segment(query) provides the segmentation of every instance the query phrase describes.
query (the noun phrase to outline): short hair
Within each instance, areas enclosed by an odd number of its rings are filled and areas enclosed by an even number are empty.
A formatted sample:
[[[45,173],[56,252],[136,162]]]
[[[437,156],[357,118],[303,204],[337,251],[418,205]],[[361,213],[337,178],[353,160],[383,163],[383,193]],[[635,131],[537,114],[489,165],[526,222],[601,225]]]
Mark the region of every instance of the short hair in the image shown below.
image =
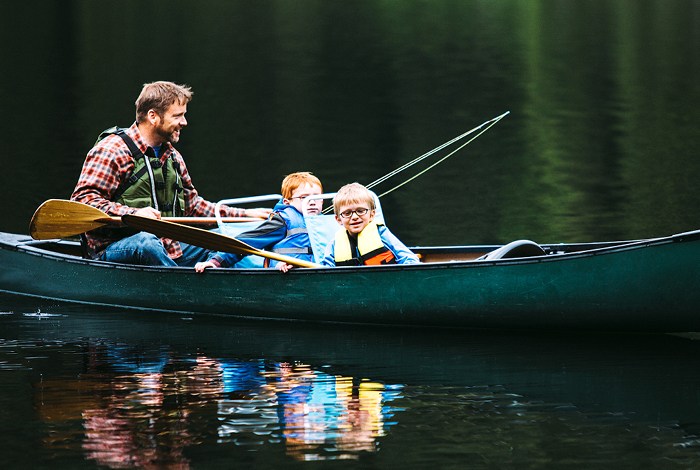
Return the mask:
[[[150,109],[154,110],[158,115],[162,117],[170,106],[176,102],[181,105],[187,104],[191,99],[193,93],[190,88],[183,85],[178,85],[174,83],[165,81],[158,81],[156,82],[144,84],[141,92],[136,101],[136,119],[137,123],[145,122]]]
[[[370,210],[375,210],[374,194],[364,186],[355,182],[346,185],[340,188],[333,199],[333,204],[334,212],[336,215],[340,213],[340,208],[348,205],[366,203],[368,204]]]
[[[308,183],[310,185],[318,185],[322,189],[322,185],[319,179],[310,172],[297,172],[286,176],[283,180],[281,190],[282,196],[286,199],[290,199],[294,191],[298,188]]]

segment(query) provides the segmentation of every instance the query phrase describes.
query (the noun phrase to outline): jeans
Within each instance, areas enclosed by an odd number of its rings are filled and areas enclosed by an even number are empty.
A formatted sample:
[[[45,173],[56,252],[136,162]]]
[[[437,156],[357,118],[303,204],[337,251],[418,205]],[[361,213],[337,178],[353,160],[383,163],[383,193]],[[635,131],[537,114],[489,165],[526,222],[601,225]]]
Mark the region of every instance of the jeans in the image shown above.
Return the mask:
[[[169,257],[160,239],[154,235],[146,232],[140,232],[132,236],[120,240],[109,245],[100,256],[100,260],[126,264],[158,266],[183,266],[192,267],[198,262],[207,260],[210,250],[180,242],[183,255],[175,260]]]

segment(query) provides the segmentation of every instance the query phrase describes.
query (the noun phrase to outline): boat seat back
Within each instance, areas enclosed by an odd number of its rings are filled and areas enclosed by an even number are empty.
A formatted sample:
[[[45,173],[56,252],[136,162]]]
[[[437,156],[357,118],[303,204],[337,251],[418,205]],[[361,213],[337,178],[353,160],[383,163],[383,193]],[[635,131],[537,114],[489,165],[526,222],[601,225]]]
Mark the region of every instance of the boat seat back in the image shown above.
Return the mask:
[[[303,202],[302,207],[302,211],[308,232],[314,257],[314,262],[320,263],[324,256],[325,250],[328,242],[334,239],[335,233],[342,228],[336,219],[334,215],[326,215],[310,216],[306,215],[306,206],[309,199],[332,199],[336,193],[325,193],[325,194],[309,196]],[[379,200],[376,194],[372,192],[375,204],[375,219],[378,223],[385,224],[383,214]]]
[[[544,249],[534,242],[527,240],[516,240],[505,245],[477,259],[480,260],[493,260],[502,259],[521,258],[546,255]]]
[[[273,200],[276,202],[281,200],[282,196],[278,194],[271,194],[267,195],[241,198],[225,199],[216,203],[215,210],[218,228],[212,230],[227,236],[233,237],[237,237],[242,233],[255,229],[264,222],[264,220],[248,222],[241,222],[227,223],[223,222],[220,213],[220,207],[222,204],[231,205],[238,205],[242,204]],[[241,259],[234,267],[243,269],[254,268],[262,268],[264,264],[264,258],[256,255],[249,255]]]

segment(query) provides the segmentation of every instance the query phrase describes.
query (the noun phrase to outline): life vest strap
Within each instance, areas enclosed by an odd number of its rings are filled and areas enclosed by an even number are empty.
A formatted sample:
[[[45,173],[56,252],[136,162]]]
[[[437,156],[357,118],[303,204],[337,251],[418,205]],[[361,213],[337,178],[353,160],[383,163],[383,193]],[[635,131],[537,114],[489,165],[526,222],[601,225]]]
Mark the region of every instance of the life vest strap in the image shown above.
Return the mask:
[[[361,256],[361,260],[363,264],[368,265],[377,265],[396,264],[395,257],[392,251],[385,247],[383,247]]]
[[[348,235],[347,231],[343,229],[339,230],[336,234],[335,241],[335,258],[336,266],[370,265],[391,264],[395,264],[395,257],[389,248],[384,245],[381,239],[379,232],[378,224],[372,220],[363,230],[358,236],[356,240]]]
[[[298,248],[292,247],[286,248],[274,248],[270,250],[275,253],[282,254],[312,254],[312,251],[310,247],[302,247]]]
[[[127,146],[134,160],[138,158],[144,158],[146,165],[150,165],[150,161],[143,153],[130,136],[128,136],[124,130],[117,127],[115,131],[108,133],[117,135],[122,139]],[[126,190],[137,182],[147,171],[147,167],[144,165],[139,171],[133,174],[123,183],[118,187],[111,199],[115,201],[119,199]]]

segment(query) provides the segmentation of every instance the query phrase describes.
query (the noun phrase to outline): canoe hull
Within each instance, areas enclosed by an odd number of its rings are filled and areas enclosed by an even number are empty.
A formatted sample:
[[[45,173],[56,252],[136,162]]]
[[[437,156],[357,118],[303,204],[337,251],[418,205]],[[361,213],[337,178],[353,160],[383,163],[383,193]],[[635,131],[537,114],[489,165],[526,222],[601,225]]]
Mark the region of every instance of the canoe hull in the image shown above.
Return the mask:
[[[89,304],[190,313],[202,313],[266,319],[480,328],[673,332],[700,330],[700,272],[697,261],[700,257],[700,231],[644,242],[632,242],[609,248],[567,254],[510,260],[430,263],[420,265],[321,269],[298,269],[285,274],[272,270],[240,270],[218,269],[199,274],[190,268],[158,268],[127,266],[91,261],[47,251],[22,241],[27,238],[6,234],[0,240],[0,290],[16,293]]]

